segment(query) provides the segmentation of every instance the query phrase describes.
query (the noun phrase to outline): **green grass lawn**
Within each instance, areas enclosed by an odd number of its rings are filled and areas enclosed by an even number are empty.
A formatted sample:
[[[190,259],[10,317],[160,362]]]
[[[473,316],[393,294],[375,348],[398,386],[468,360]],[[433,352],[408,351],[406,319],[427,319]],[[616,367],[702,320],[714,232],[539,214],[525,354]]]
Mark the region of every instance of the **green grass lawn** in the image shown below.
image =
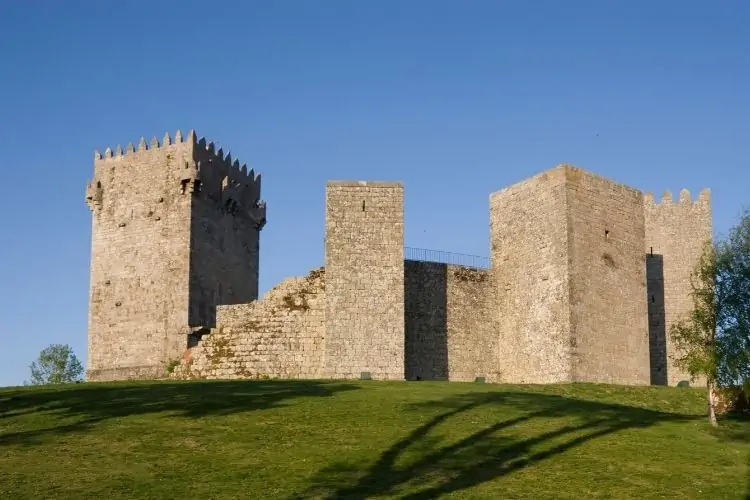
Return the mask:
[[[705,418],[705,391],[698,389],[588,385],[515,386],[429,382],[206,381],[70,385],[64,388],[0,388],[0,499],[127,499],[400,498],[580,499],[595,498],[745,498],[747,493],[750,423],[724,420],[719,431],[710,429]]]

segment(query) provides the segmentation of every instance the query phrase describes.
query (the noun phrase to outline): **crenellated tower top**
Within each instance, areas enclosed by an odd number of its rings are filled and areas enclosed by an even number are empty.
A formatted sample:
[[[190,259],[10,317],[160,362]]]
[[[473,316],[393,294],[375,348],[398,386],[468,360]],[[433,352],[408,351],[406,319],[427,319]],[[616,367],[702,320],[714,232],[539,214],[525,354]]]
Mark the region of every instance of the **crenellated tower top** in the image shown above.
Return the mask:
[[[143,136],[135,147],[131,141],[124,149],[119,143],[114,149],[108,146],[103,154],[98,150],[94,152],[95,168],[95,178],[87,184],[86,201],[94,212],[101,207],[105,188],[100,173],[105,168],[114,172],[119,167],[128,168],[128,164],[140,161],[145,161],[154,165],[165,165],[177,176],[181,192],[198,196],[202,194],[208,199],[217,202],[222,210],[234,216],[242,216],[250,218],[258,230],[265,226],[266,204],[261,199],[261,175],[232,157],[231,153],[217,147],[215,143],[203,137],[199,138],[195,130],[190,130],[186,138],[179,129],[172,138],[168,131],[160,142],[155,136],[149,142]]]
[[[660,201],[656,201],[653,193],[649,192],[644,193],[644,203],[648,206],[665,206],[680,205],[684,206],[688,205],[697,206],[705,206],[710,205],[711,199],[711,191],[708,187],[700,191],[696,199],[693,200],[691,193],[688,189],[680,189],[679,196],[676,200],[669,189],[662,194]]]

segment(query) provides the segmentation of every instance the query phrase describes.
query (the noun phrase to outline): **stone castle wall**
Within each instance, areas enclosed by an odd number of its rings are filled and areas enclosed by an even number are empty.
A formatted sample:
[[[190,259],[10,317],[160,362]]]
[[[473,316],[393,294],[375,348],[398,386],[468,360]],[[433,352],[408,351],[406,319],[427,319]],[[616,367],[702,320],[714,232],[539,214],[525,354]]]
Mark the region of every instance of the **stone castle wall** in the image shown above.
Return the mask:
[[[665,359],[671,346],[665,330],[675,318],[691,310],[689,277],[703,244],[711,235],[710,208],[706,201],[658,208],[639,191],[567,165],[562,165],[490,195],[492,271],[497,293],[496,319],[498,323],[501,379],[508,382],[537,383],[576,381],[630,384],[667,383],[671,385],[686,377],[670,365],[671,378],[661,380],[653,375],[667,363]],[[642,248],[656,245],[658,257],[648,257]]]
[[[405,300],[405,379],[410,380],[438,380],[473,381],[477,377],[484,377],[489,382],[499,381],[497,370],[498,340],[491,317],[494,307],[494,290],[491,284],[491,273],[487,270],[431,262],[406,261],[404,278]]]
[[[328,182],[326,189],[326,247],[325,258],[326,280],[326,370],[332,378],[358,378],[364,372],[369,372],[374,379],[404,379],[404,266],[403,185],[396,183],[351,182]]]
[[[200,142],[195,147],[195,161],[199,168],[200,193],[193,197],[191,216],[190,293],[190,325],[215,326],[216,306],[251,302],[258,298],[259,262],[259,238],[264,219],[259,217],[256,205],[260,198],[261,178],[252,171],[248,173],[240,168],[239,163],[221,150],[214,151],[213,145]]]
[[[274,378],[297,379],[324,378],[325,344],[325,274],[322,268],[312,272],[304,278],[288,278],[272,289],[260,300],[245,304],[220,306],[217,311],[217,322],[220,326],[201,338],[197,345],[189,349],[172,375],[176,378]]]
[[[650,379],[649,344],[646,295],[646,267],[644,250],[644,204],[642,192],[575,168],[566,168],[568,204],[568,230],[572,351],[572,379],[577,381],[637,385],[649,385]]]
[[[502,381],[512,383],[547,383],[568,381],[571,377],[571,351],[567,221],[566,217],[568,206],[565,171],[555,169],[518,183],[490,195],[490,214],[491,268],[497,303],[492,319],[497,323],[499,356],[498,363]]]
[[[136,150],[131,145],[125,150],[107,151],[95,160],[94,177],[87,190],[87,201],[93,213],[88,332],[88,380],[114,380],[124,378],[150,378],[161,374],[163,360],[181,354],[186,344],[185,332],[188,324],[188,280],[190,205],[190,194],[181,192],[178,167],[192,160],[192,145],[184,142],[159,146],[157,141],[150,149],[143,140]]]
[[[217,312],[217,327],[187,351],[172,374],[173,378],[201,378],[218,379],[251,378],[318,379],[333,377],[326,367],[326,271],[321,267],[304,278],[288,278],[272,289],[260,300],[247,304],[220,306]],[[405,261],[405,379],[472,381],[482,376],[489,382],[499,381],[495,369],[497,349],[492,323],[486,321],[492,306],[488,270],[428,262]]]
[[[265,205],[259,202],[260,179],[235,162],[191,131],[185,139],[178,130],[173,140],[168,133],[160,143],[155,137],[149,144],[142,138],[139,145],[95,155],[94,179],[87,187],[86,200],[93,213],[89,321],[88,380],[110,380],[126,378],[151,378],[163,375],[167,363],[185,351],[191,327],[214,325],[216,305],[249,302],[257,297],[258,267],[258,233],[265,220]]]
[[[689,314],[693,307],[690,276],[699,260],[705,244],[712,239],[712,216],[709,190],[702,190],[696,201],[692,199],[689,191],[682,189],[678,200],[674,200],[668,191],[659,203],[654,202],[653,196],[648,195],[645,200],[645,249],[648,273],[648,298],[652,383],[674,385],[683,380],[690,380],[690,376],[674,365],[675,349],[669,337],[669,328],[678,320]]]
[[[178,136],[96,156],[94,179],[87,188],[87,202],[93,212],[88,380],[157,378],[169,372],[175,378],[355,378],[470,381],[483,376],[488,382],[537,383],[580,381],[631,384],[674,384],[686,378],[669,360],[675,353],[666,333],[671,324],[691,310],[690,273],[711,233],[710,197],[706,191],[694,203],[684,191],[679,202],[654,203],[649,195],[567,165],[559,166],[490,195],[491,269],[404,260],[404,193],[402,184],[375,182],[328,182],[326,189],[326,265],[301,278],[286,279],[258,300],[259,233],[265,222],[265,204],[260,201],[260,177],[192,133],[184,141]]]

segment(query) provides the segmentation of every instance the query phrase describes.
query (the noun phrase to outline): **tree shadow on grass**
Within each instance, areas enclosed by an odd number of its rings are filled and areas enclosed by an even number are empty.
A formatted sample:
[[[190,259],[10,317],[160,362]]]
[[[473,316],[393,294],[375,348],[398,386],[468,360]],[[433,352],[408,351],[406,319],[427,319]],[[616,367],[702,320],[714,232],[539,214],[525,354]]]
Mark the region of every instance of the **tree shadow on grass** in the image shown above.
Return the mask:
[[[750,417],[746,414],[731,413],[719,416],[719,427],[711,430],[712,434],[724,441],[729,441],[746,443],[750,443]]]
[[[422,425],[384,451],[373,465],[357,466],[343,460],[318,472],[309,487],[291,498],[362,499],[383,496],[390,496],[414,500],[437,498],[444,494],[464,490],[488,482],[575,448],[589,441],[627,429],[646,428],[661,422],[694,420],[700,416],[667,413],[622,405],[583,401],[560,396],[521,392],[494,392],[468,394],[440,401],[417,405],[415,410],[440,409],[445,410]],[[465,421],[475,410],[480,412],[489,408],[506,417],[481,428],[455,442],[447,443],[438,437],[438,427],[465,426]]]
[[[318,381],[241,380],[237,381],[197,381],[183,382],[171,381],[98,384],[98,383],[5,390],[0,391],[0,427],[5,419],[22,416],[41,423],[42,428],[17,432],[0,433],[0,446],[12,444],[35,444],[45,437],[66,433],[83,431],[94,424],[114,418],[163,413],[172,416],[195,418],[268,409],[294,403],[297,399],[311,397],[329,397],[339,392],[357,389],[356,385],[347,383]],[[49,423],[57,424],[49,428]]]

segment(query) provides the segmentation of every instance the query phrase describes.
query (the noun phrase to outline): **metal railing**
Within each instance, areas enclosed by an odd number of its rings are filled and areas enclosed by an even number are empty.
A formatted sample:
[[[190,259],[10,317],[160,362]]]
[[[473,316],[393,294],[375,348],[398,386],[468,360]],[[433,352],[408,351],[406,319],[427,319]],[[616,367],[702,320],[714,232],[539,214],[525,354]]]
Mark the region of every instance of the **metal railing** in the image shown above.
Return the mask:
[[[443,251],[408,247],[404,247],[404,259],[407,260],[439,263],[457,265],[481,269],[490,269],[490,259],[487,257],[472,255],[452,253]]]

